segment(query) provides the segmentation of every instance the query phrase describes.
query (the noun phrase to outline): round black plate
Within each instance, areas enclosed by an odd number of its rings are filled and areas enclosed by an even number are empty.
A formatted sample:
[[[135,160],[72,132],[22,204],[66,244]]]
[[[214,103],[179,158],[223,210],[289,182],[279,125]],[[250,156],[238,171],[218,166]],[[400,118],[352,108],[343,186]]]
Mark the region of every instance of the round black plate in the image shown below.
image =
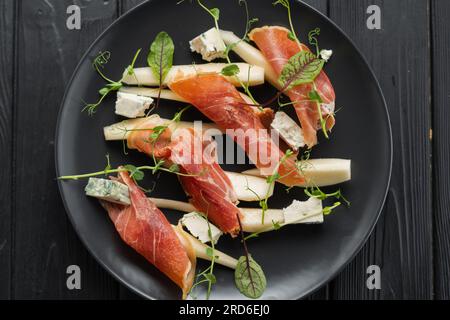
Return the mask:
[[[321,136],[320,145],[313,150],[312,158],[325,157],[348,158],[352,160],[352,181],[339,186],[352,202],[351,208],[340,208],[321,225],[311,226],[290,226],[249,241],[249,250],[264,269],[267,277],[267,289],[262,298],[267,299],[296,299],[311,293],[330,280],[346,265],[364,244],[376,222],[384,202],[391,171],[391,131],[386,107],[379,85],[365,60],[349,39],[334,23],[307,5],[297,2],[293,7],[295,26],[303,43],[308,31],[316,27],[321,27],[320,47],[333,49],[335,55],[325,69],[331,79],[337,94],[337,107],[342,108],[337,115],[337,125],[328,141]],[[104,142],[102,127],[121,120],[113,114],[114,97],[107,98],[93,118],[81,112],[83,101],[94,101],[98,99],[97,91],[103,84],[90,65],[99,51],[110,50],[113,56],[104,71],[114,79],[119,79],[123,70],[130,62],[136,50],[142,47],[144,53],[158,32],[165,30],[171,35],[176,46],[175,64],[200,63],[199,57],[190,53],[188,40],[213,26],[212,18],[196,5],[187,1],[177,6],[177,0],[155,0],[144,3],[119,19],[101,35],[89,49],[79,65],[67,90],[61,110],[56,135],[56,153],[57,175],[75,174],[104,170],[106,153],[110,154],[113,165],[130,164],[140,165],[150,163],[146,157],[131,150],[125,157],[121,142]],[[144,297],[158,299],[180,299],[180,290],[151,265],[121,241],[106,213],[95,199],[86,198],[83,191],[86,181],[59,182],[61,194],[69,216],[79,236],[97,261],[115,277],[130,288]],[[221,27],[242,35],[245,28],[245,12],[237,1],[214,1],[206,2],[221,9]],[[279,7],[273,7],[271,0],[248,0],[251,16],[258,17],[261,25],[287,25],[286,11]],[[145,184],[150,187],[156,182],[152,196],[186,200],[175,176],[163,174],[156,178],[147,173]],[[212,299],[243,299],[235,287],[233,271],[217,266],[216,276],[218,280],[212,292]],[[288,194],[279,185],[276,194],[270,201],[270,207],[282,208],[294,199],[304,199],[302,189],[292,190]],[[242,254],[240,242],[223,237],[219,243],[220,249],[236,257]],[[170,119],[181,105],[164,101],[157,112]],[[273,94],[273,89],[266,85],[254,91],[261,102]],[[200,113],[193,109],[184,116],[186,120],[203,119]],[[180,217],[179,213],[165,210],[168,218],[174,222]],[[145,53],[138,60],[138,66],[145,66]],[[200,262],[197,268],[204,268],[207,264]],[[231,167],[238,172],[246,167]],[[204,296],[202,292],[198,292],[199,299]]]

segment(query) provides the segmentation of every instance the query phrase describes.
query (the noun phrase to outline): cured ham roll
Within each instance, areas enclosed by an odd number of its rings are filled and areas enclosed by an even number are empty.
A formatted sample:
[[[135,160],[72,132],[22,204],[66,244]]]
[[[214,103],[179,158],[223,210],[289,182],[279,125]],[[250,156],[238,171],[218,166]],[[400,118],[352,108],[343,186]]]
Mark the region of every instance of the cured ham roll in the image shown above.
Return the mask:
[[[288,186],[302,185],[305,181],[303,176],[298,169],[295,162],[294,157],[287,158],[281,163],[284,154],[272,140],[266,128],[262,122],[257,110],[245,103],[238,90],[222,76],[214,74],[210,74],[178,79],[169,85],[171,90],[191,103],[207,117],[218,125],[220,129],[230,135],[231,129],[233,133],[232,137],[246,152],[252,162],[264,173],[270,176],[276,169],[280,177],[278,181]]]
[[[205,141],[202,137],[202,132],[197,133],[191,128],[178,129],[174,133],[168,128],[163,131],[155,141],[150,141],[149,137],[153,131],[148,128],[154,128],[161,125],[156,118],[149,118],[141,123],[127,136],[127,143],[129,148],[138,150],[149,155],[164,160],[166,165],[177,164],[184,175],[179,177],[180,181],[192,204],[224,232],[236,236],[240,230],[237,218],[240,212],[236,205],[238,201],[237,196],[228,177],[216,161],[216,150],[215,145],[212,141]]]
[[[200,135],[195,133],[192,128],[178,131],[172,142],[170,160],[174,163],[180,165],[182,173],[188,174],[190,176],[179,176],[179,179],[185,191],[190,198],[190,202],[211,221],[219,227],[223,232],[228,233],[234,236],[238,235],[240,229],[237,217],[242,215],[236,205],[238,201],[237,196],[231,183],[228,177],[216,161],[216,150],[214,142],[205,142]],[[197,146],[201,147],[193,152],[185,152],[188,150],[194,150]]]
[[[131,203],[131,205],[127,206],[117,204],[101,200],[101,204],[108,212],[110,218],[114,224],[117,231],[125,243],[126,243],[144,257],[180,287],[183,293],[183,299],[185,299],[193,284],[195,274],[196,260],[196,256],[192,247],[186,245],[189,241],[186,242],[184,247],[179,237],[162,212],[158,209],[154,203],[147,198],[143,191],[141,191],[127,172],[119,172],[118,180],[128,186]]]
[[[334,113],[335,103],[335,93],[332,85],[328,77],[323,69],[312,84],[303,84],[295,87],[286,92],[293,104],[302,127],[305,142],[310,148],[317,144],[317,130],[321,128],[320,121],[319,109],[316,101],[310,101],[309,93],[314,89],[316,90],[322,100],[320,107],[323,119],[326,120],[326,129],[331,130],[335,123]],[[278,77],[280,76],[283,69],[290,58],[301,51],[310,51],[308,47],[296,41],[291,40],[288,36],[289,30],[283,27],[273,26],[266,26],[261,28],[257,28],[251,31],[249,35],[250,39],[254,41],[272,67]]]

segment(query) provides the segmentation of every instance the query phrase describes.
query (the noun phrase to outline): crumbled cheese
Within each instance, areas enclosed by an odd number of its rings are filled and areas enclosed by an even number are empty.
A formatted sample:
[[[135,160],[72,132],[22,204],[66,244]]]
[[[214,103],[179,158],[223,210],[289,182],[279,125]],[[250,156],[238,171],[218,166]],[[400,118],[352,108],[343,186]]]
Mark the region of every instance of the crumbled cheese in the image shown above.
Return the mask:
[[[203,59],[209,62],[218,58],[224,58],[225,56],[226,47],[224,42],[221,37],[220,33],[215,27],[209,30],[190,41],[190,45],[192,52],[196,52],[202,55]]]
[[[150,107],[154,100],[150,97],[146,97],[128,93],[118,92],[117,95],[117,99],[115,109],[115,114],[123,116],[129,118],[134,118],[141,117],[145,116],[145,111]]]
[[[309,223],[323,223],[322,201],[316,198],[312,197],[306,201],[302,202],[303,201],[294,200],[291,205],[283,209],[284,220],[284,224]],[[304,220],[308,219],[308,221]]]
[[[273,122],[271,124],[271,128],[295,151],[304,146],[305,145],[302,130],[298,124],[284,112],[278,111],[280,112],[276,112]]]
[[[212,240],[215,245],[222,234],[222,233],[216,226],[209,222],[209,226],[211,230],[211,240],[208,233],[208,223],[206,219],[200,214],[196,212],[191,212],[183,216],[181,220],[181,224],[187,228],[191,234],[197,238],[203,243],[208,243]]]
[[[112,202],[125,205],[130,205],[131,203],[129,195],[129,191],[128,187],[124,184],[117,181],[110,180],[108,179],[90,178],[85,188],[86,195],[100,199]]]
[[[333,51],[331,50],[322,49],[319,54],[321,58],[327,62],[328,62],[328,61],[331,57],[333,53]]]

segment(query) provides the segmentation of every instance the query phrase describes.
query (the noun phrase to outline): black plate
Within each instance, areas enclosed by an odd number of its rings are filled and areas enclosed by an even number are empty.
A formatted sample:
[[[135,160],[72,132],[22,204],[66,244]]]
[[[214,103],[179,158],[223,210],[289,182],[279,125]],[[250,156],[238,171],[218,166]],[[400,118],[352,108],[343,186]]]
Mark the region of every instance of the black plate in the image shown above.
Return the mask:
[[[321,136],[321,144],[313,150],[313,157],[352,158],[352,181],[341,186],[345,194],[352,202],[351,208],[340,208],[320,226],[289,226],[282,230],[264,235],[249,242],[250,251],[265,270],[268,285],[263,299],[296,299],[311,293],[330,280],[355,256],[373,229],[383,205],[390,178],[391,166],[391,132],[387,109],[378,83],[365,60],[346,35],[331,21],[307,5],[298,2],[293,7],[296,29],[304,43],[308,31],[316,27],[321,27],[320,47],[333,49],[335,55],[325,69],[333,83],[337,96],[337,108],[342,107],[337,116],[337,125],[328,142]],[[197,56],[190,53],[187,41],[213,26],[213,22],[205,12],[188,1],[179,5],[177,0],[155,0],[147,2],[120,18],[95,41],[81,61],[68,87],[60,113],[56,136],[56,153],[57,175],[91,172],[101,170],[105,167],[105,154],[109,153],[114,165],[129,163],[146,164],[149,159],[133,151],[124,156],[121,142],[106,143],[103,138],[102,128],[119,120],[114,114],[114,97],[108,98],[93,118],[81,112],[83,101],[96,101],[97,91],[103,84],[90,64],[99,51],[110,50],[113,57],[104,71],[114,79],[119,79],[125,66],[129,64],[137,48],[144,48],[144,53],[159,31],[165,30],[173,37],[176,47],[175,64],[189,64],[193,61],[201,62]],[[106,213],[96,200],[87,198],[83,191],[86,181],[59,182],[60,190],[70,219],[83,242],[99,263],[121,282],[144,297],[158,299],[176,299],[180,297],[180,290],[152,266],[121,241]],[[221,10],[221,27],[242,34],[245,26],[245,12],[237,1],[215,1],[206,2],[212,6],[219,6]],[[251,16],[258,17],[261,25],[287,25],[286,11],[279,7],[273,8],[271,0],[248,0]],[[162,175],[157,179],[147,174],[146,184],[151,187],[153,179],[157,180],[153,196],[185,200],[184,195],[174,176]],[[234,285],[233,272],[217,266],[218,283],[214,287],[212,299],[243,299]],[[280,208],[290,203],[293,198],[305,198],[301,189],[293,190],[288,194],[279,186],[276,195],[270,202],[270,206]],[[223,238],[220,242],[220,249],[236,257],[242,254],[240,242]],[[164,102],[157,112],[169,119],[180,105]],[[267,84],[255,91],[262,102],[274,92]],[[184,119],[191,120],[202,118],[197,110],[190,110]],[[180,217],[179,213],[165,210],[169,219],[175,222]],[[145,54],[139,58],[138,66],[145,65]],[[204,268],[206,264],[201,262],[197,268]]]

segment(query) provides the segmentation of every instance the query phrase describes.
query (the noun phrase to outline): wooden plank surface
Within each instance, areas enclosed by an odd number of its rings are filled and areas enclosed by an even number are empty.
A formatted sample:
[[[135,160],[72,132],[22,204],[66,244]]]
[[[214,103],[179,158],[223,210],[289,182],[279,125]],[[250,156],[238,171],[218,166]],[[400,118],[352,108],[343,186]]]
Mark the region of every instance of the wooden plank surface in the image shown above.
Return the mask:
[[[0,181],[3,181],[0,185],[0,299],[8,299],[10,296],[10,288],[12,241],[11,227],[12,219],[12,209],[11,205],[12,187],[12,147],[13,139],[12,130],[14,91],[13,86],[14,58],[14,34],[15,16],[14,3],[11,1],[2,1],[0,4],[0,37],[5,45],[0,46],[0,88],[0,169]]]
[[[450,237],[447,231],[450,226],[449,166],[450,156],[448,121],[450,117],[448,105],[450,95],[448,42],[449,38],[450,2],[446,0],[307,0],[309,4],[330,16],[356,43],[368,59],[381,83],[388,105],[393,126],[394,144],[394,163],[393,178],[386,205],[375,231],[361,252],[336,280],[310,297],[310,299],[430,299],[434,297],[441,299],[450,299]],[[18,17],[17,46],[0,46],[0,142],[2,168],[11,168],[14,159],[14,170],[0,170],[2,182],[0,186],[0,298],[100,298],[136,299],[136,295],[118,285],[92,258],[81,244],[66,217],[54,179],[53,144],[56,117],[65,87],[76,64],[92,40],[119,15],[144,0],[87,1],[81,0],[24,0],[16,2],[16,14],[11,1],[0,1],[0,37],[8,43],[14,43],[14,15]],[[66,7],[74,3],[82,7],[82,30],[72,32],[66,28]],[[66,290],[66,267],[71,264],[80,265],[82,272],[82,291]],[[366,267],[372,264],[380,265],[382,273],[382,290],[366,289]],[[367,6],[377,4],[382,9],[382,30],[366,29]],[[433,111],[433,143],[429,138]],[[15,59],[19,68],[13,76]],[[14,77],[17,83],[15,92]]]
[[[66,8],[75,2],[71,0],[24,0],[19,2],[18,58],[18,83],[15,134],[16,145],[15,150],[15,230],[13,288],[13,297],[19,299],[32,299],[55,298],[60,299],[81,298],[85,299],[94,298],[103,299],[117,297],[117,283],[96,263],[77,238],[63,208],[55,179],[54,156],[54,134],[57,116],[65,88],[78,61],[88,46],[99,33],[117,17],[117,4],[114,0],[104,1],[74,1],[81,7],[82,21],[81,30],[68,30],[66,26]],[[73,263],[81,268],[81,290],[69,291],[66,286],[66,268]]]
[[[433,68],[433,141],[434,197],[435,231],[434,229],[435,257],[435,297],[438,299],[450,299],[450,196],[449,192],[450,188],[450,172],[449,168],[450,160],[450,147],[449,143],[450,131],[449,125],[450,115],[449,103],[450,101],[450,50],[449,52],[450,30],[449,24],[450,18],[450,1],[444,0],[431,0],[432,36]]]
[[[379,80],[386,98],[393,128],[394,156],[392,181],[385,209],[373,235],[358,256],[333,283],[332,299],[429,299],[433,298],[432,229],[431,168],[431,145],[429,137],[431,117],[430,66],[428,1],[402,0],[391,1],[373,0],[330,0],[330,16],[354,41],[368,59]],[[381,266],[382,290],[367,290],[366,285],[366,267],[372,264]],[[369,5],[377,5],[381,8],[382,30],[370,30],[366,28],[367,10]]]

